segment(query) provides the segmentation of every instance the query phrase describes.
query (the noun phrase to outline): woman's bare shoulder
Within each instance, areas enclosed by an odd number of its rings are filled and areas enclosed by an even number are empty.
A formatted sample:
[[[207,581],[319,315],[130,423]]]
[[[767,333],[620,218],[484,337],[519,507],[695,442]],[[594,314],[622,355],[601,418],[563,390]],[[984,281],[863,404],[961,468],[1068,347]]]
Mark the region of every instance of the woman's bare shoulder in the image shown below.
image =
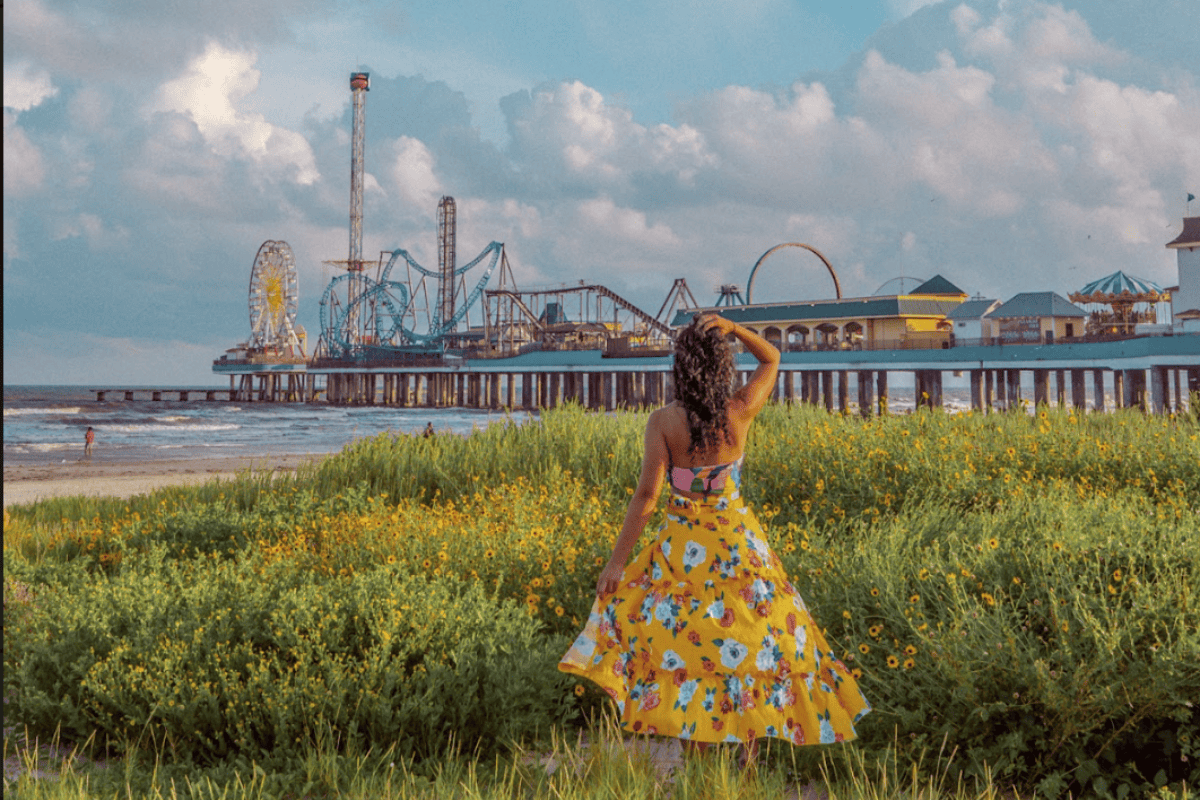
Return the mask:
[[[687,415],[682,406],[677,403],[671,403],[657,409],[651,413],[649,424],[674,446],[682,442],[685,449],[690,437]],[[673,450],[678,448],[673,446]]]
[[[672,402],[657,409],[651,413],[650,419],[655,423],[661,427],[676,427],[680,425],[686,426],[688,424],[687,419],[687,414],[682,405],[677,402]]]

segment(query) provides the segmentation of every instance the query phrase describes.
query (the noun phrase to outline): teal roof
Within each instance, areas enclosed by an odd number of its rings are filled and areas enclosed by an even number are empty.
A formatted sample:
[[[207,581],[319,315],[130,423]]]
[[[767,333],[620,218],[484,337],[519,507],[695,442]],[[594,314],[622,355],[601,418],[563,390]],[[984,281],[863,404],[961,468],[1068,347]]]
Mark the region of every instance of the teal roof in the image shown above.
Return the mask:
[[[1056,293],[1048,291],[1018,294],[988,315],[992,318],[1074,317],[1087,318],[1087,313]]]
[[[997,301],[993,299],[978,299],[963,302],[947,314],[947,319],[953,320],[966,319],[981,319]]]
[[[914,295],[942,295],[951,294],[966,295],[966,293],[939,274],[912,290],[909,294]]]
[[[1091,282],[1078,291],[1078,295],[1110,295],[1119,296],[1123,294],[1133,295],[1146,294],[1160,294],[1163,290],[1158,284],[1143,278],[1129,275],[1122,271],[1118,271],[1110,275]]]
[[[670,324],[673,328],[687,325],[695,314],[707,311],[716,311],[732,321],[745,324],[786,323],[845,318],[894,318],[904,316],[945,316],[961,303],[956,300],[941,300],[889,296],[786,304],[762,304],[702,309],[680,309]]]

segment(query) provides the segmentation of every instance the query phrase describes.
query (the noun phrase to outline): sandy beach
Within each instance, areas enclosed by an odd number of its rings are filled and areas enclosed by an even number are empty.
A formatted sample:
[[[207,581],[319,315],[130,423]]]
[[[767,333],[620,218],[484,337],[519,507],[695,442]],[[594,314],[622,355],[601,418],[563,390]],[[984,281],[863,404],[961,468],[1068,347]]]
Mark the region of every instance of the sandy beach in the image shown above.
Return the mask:
[[[36,465],[4,464],[3,501],[5,507],[54,497],[84,495],[126,498],[152,491],[161,487],[202,483],[213,480],[228,480],[243,471],[293,471],[301,464],[322,460],[325,456],[318,454],[285,454],[248,457],[231,457],[179,460],[146,461],[133,463],[105,462],[101,459],[69,461],[65,463]]]

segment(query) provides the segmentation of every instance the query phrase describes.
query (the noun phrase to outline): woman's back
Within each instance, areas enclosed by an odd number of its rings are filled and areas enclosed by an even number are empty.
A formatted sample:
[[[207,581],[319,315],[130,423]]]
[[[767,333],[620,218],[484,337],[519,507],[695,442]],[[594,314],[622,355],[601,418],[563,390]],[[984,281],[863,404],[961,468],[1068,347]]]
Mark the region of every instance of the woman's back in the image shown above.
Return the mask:
[[[717,447],[689,451],[692,439],[687,413],[681,404],[676,401],[657,412],[662,415],[661,427],[667,446],[672,466],[689,468],[731,463],[739,459],[743,454],[750,424],[753,418],[737,413],[731,406],[729,416],[729,428],[732,440],[720,439]]]

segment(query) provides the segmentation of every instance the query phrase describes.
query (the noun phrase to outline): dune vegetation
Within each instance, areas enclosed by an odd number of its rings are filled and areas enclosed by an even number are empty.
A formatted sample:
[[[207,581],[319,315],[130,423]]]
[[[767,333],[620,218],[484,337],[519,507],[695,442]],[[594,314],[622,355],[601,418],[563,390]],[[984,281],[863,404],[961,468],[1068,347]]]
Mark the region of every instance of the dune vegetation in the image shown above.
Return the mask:
[[[597,571],[607,558],[638,474],[643,413],[594,414],[571,406],[464,436],[377,435],[290,476],[257,476],[157,492],[128,501],[70,497],[6,509],[4,520],[5,757],[25,763],[4,788],[28,797],[779,797],[805,786],[835,797],[1187,797],[1200,780],[1200,427],[1191,417],[1074,413],[1063,408],[989,415],[930,412],[861,420],[798,406],[772,406],[762,413],[748,443],[744,487],[793,581],[873,704],[855,742],[823,749],[771,744],[755,772],[738,773],[727,753],[686,760],[670,775],[623,747],[606,719],[607,698],[554,668],[591,607]],[[60,780],[38,780],[35,769],[54,769]],[[55,758],[32,743],[62,744]]]

